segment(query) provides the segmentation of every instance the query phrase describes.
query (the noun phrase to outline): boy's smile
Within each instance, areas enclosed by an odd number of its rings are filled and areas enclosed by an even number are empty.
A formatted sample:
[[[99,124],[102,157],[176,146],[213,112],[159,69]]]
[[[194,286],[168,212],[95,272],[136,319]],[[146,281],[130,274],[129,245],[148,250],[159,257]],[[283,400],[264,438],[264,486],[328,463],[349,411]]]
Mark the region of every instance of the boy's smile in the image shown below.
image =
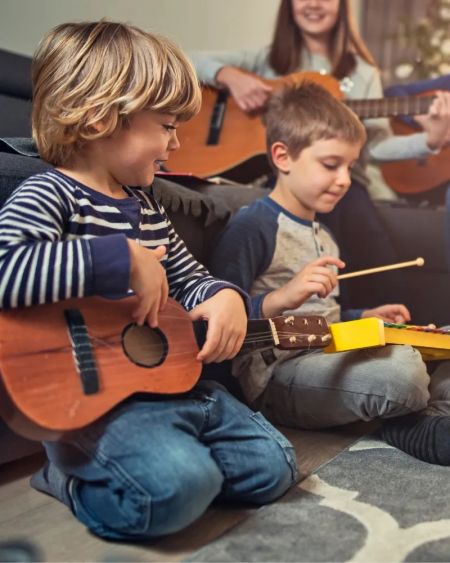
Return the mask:
[[[305,220],[314,220],[316,212],[326,213],[332,211],[338,202],[349,189],[351,182],[350,171],[352,166],[357,159],[361,148],[359,144],[353,144],[337,138],[319,140],[301,151],[297,158],[292,158],[287,152],[282,143],[275,143],[273,147],[273,159],[279,170],[277,183],[270,197],[276,201],[291,213]]]
[[[110,156],[107,160],[106,164],[112,180],[121,185],[146,187],[152,184],[154,175],[169,158],[170,152],[180,147],[176,134],[176,120],[174,116],[167,114],[162,114],[148,110],[142,110],[131,116],[128,125],[118,130],[109,138],[104,140],[106,150]]]
[[[169,158],[170,152],[179,148],[179,144],[176,134],[177,122],[173,115],[160,113],[148,110],[141,110],[130,116],[128,123],[115,131],[112,135],[89,142],[89,150],[81,152],[76,162],[77,172],[66,167],[71,176],[101,192],[108,196],[120,198],[127,197],[121,186],[144,187],[151,185],[154,179],[154,175]],[[64,172],[66,168],[60,168]]]

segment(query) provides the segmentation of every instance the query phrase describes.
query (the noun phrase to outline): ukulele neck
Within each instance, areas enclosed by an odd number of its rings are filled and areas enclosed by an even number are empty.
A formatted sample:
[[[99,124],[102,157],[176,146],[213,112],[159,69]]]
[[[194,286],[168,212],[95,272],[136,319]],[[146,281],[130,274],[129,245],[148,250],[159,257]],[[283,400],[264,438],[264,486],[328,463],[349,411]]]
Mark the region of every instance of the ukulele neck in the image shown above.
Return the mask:
[[[250,352],[269,347],[277,346],[279,342],[276,329],[271,320],[272,319],[252,319],[248,321],[247,328],[247,334],[242,345],[241,352]],[[207,326],[207,321],[196,321],[193,323],[194,327],[194,332],[199,348],[201,348],[206,340]]]

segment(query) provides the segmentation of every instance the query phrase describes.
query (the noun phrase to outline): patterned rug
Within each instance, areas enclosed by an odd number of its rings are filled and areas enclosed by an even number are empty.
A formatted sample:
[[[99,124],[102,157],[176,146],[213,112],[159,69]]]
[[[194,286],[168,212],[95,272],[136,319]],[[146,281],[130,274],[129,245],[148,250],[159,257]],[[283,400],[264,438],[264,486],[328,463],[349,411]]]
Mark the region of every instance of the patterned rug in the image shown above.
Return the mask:
[[[187,561],[216,562],[238,561],[243,562],[275,561],[282,562],[450,562],[450,468],[420,462],[372,437],[365,437],[320,468],[277,503],[264,507],[221,537],[190,556]]]

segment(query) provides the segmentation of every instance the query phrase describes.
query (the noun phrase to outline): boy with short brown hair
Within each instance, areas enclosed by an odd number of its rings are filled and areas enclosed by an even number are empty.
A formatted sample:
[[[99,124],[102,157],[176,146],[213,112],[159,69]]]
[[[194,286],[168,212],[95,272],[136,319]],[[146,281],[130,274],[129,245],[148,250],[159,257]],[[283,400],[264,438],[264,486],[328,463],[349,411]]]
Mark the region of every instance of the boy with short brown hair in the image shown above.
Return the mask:
[[[284,89],[272,95],[265,114],[268,154],[277,175],[275,187],[269,195],[240,210],[233,218],[220,239],[211,268],[215,274],[240,286],[252,296],[252,317],[270,317],[281,314],[323,314],[330,323],[375,315],[388,322],[402,323],[410,320],[410,313],[403,304],[391,304],[363,310],[339,311],[337,270],[345,265],[339,258],[339,250],[330,232],[316,221],[316,213],[329,213],[351,186],[350,171],[366,139],[364,127],[350,109],[317,84],[305,84]],[[430,377],[418,351],[409,346],[391,346],[340,353],[272,351],[241,354],[234,361],[234,372],[239,378],[248,402],[277,424],[303,428],[331,427],[356,421],[398,417],[423,410],[417,432],[409,433],[416,421],[403,417],[386,426],[386,437],[391,443],[424,460],[435,463],[450,464],[450,416],[434,417],[429,414],[450,414],[450,392],[444,402],[441,394],[429,396]],[[390,432],[394,424],[401,425],[404,420],[404,431]],[[447,374],[441,381],[450,390],[448,363]],[[426,432],[421,432],[420,425],[426,426]]]

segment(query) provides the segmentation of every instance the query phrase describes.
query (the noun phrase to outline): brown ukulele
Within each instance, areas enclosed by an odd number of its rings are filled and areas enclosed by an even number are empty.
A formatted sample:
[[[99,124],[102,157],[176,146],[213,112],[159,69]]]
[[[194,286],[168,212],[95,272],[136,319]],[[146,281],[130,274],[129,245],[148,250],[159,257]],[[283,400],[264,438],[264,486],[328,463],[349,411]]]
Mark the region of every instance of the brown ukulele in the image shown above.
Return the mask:
[[[180,125],[177,133],[182,147],[172,154],[168,163],[170,171],[191,173],[201,177],[215,176],[220,175],[232,180],[249,183],[257,177],[270,172],[270,167],[266,157],[265,131],[259,114],[250,114],[242,111],[226,91],[207,87],[202,90],[203,99],[200,113],[189,121]],[[402,96],[377,99],[345,101],[347,105],[362,119],[370,118],[425,114],[434,96]],[[263,80],[275,89],[292,84],[299,84],[305,81],[310,81],[320,84],[338,99],[344,99],[339,83],[334,77],[314,72],[298,72],[273,80]]]
[[[140,327],[131,322],[131,314],[136,304],[136,297],[113,301],[95,297],[81,299],[71,299],[54,304],[1,311],[0,316],[0,415],[14,431],[33,439],[58,439],[62,434],[89,424],[110,410],[121,401],[137,392],[164,394],[182,393],[191,389],[200,377],[202,365],[196,358],[206,327],[204,322],[192,322],[186,311],[171,298],[160,317],[159,328],[152,329],[146,325]],[[273,346],[286,350],[295,349],[324,348],[331,338],[325,318],[319,316],[295,317],[291,316],[249,321],[248,330],[243,349],[248,350]]]

